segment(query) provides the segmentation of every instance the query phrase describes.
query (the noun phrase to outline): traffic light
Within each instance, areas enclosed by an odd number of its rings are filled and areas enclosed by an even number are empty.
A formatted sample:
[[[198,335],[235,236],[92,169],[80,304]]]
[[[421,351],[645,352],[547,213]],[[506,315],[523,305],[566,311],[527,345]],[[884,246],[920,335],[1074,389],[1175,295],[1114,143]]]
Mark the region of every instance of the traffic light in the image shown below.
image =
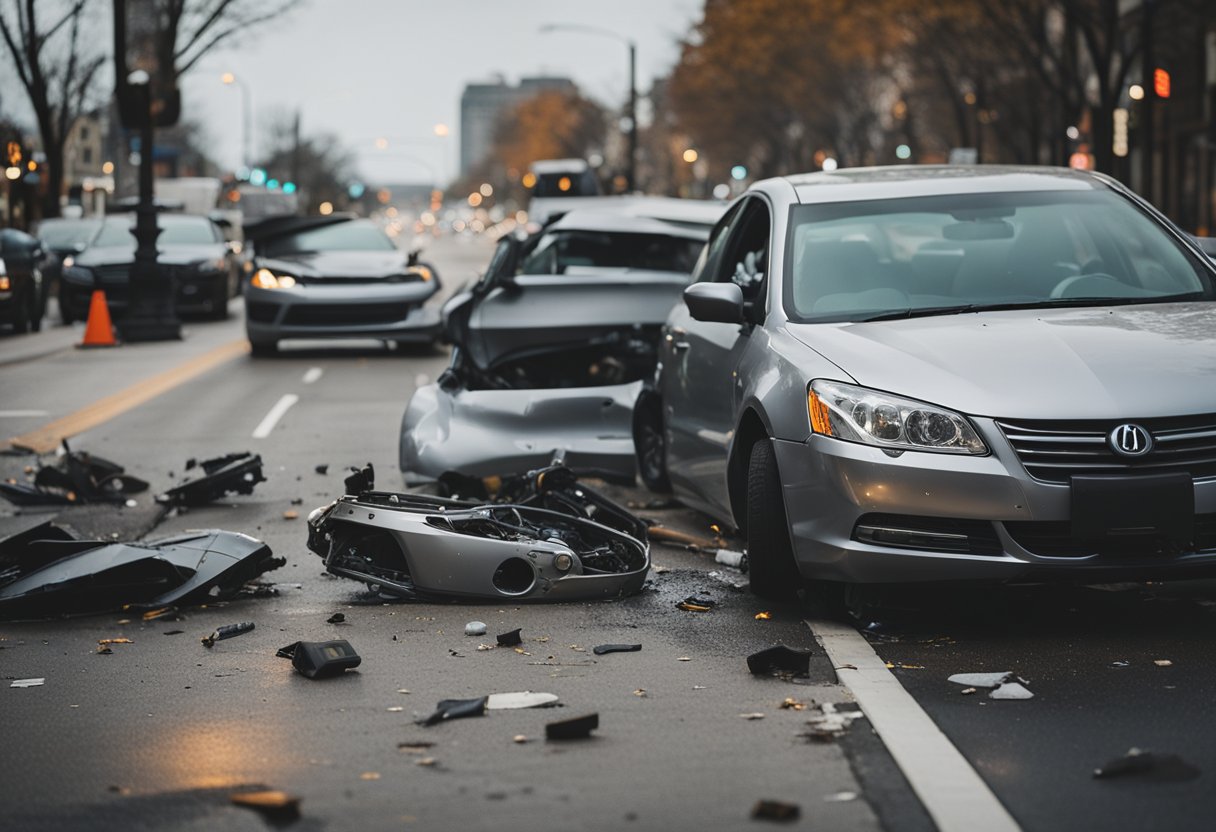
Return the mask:
[[[1153,88],[1155,96],[1159,99],[1169,99],[1171,94],[1171,77],[1169,72],[1163,68],[1157,67],[1153,72]]]

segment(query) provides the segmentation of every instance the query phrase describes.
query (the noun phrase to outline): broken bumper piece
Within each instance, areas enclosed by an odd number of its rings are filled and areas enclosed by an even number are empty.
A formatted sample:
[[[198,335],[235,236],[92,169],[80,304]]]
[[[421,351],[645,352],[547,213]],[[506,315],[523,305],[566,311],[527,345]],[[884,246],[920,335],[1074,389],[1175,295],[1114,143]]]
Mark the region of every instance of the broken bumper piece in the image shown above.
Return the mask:
[[[229,494],[251,494],[258,483],[265,481],[261,456],[246,452],[230,454],[197,463],[204,475],[190,480],[157,496],[157,502],[179,506],[201,506],[215,501]]]
[[[501,502],[479,502],[412,494],[366,491],[356,496],[346,496],[327,507],[315,511],[309,520],[309,548],[323,558],[330,573],[367,583],[375,591],[407,599],[430,598],[470,598],[557,601],[611,598],[639,592],[651,564],[643,521],[578,482],[567,468],[555,467],[504,480],[496,493]]]
[[[93,613],[128,607],[139,609],[200,603],[232,597],[247,582],[286,563],[284,558],[275,558],[267,544],[243,534],[219,530],[197,531],[145,543],[125,543],[79,540],[52,523],[44,523],[0,541],[0,619],[32,618]]]

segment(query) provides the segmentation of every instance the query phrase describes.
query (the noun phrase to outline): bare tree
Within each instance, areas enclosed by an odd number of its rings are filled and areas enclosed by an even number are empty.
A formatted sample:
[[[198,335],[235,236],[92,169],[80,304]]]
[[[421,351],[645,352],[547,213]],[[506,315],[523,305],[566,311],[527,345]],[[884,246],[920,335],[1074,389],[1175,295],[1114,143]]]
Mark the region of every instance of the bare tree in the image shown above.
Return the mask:
[[[59,3],[38,2],[36,11],[35,0],[13,0],[9,6],[0,8],[0,33],[34,113],[46,158],[47,177],[42,209],[43,217],[59,216],[59,200],[64,178],[64,149],[67,137],[77,118],[90,107],[95,80],[107,57],[96,48],[96,40],[84,35],[91,0],[69,0]]]
[[[156,18],[158,66],[164,68],[173,67],[176,75],[185,74],[205,55],[223,42],[281,14],[291,6],[292,2],[269,2],[265,0],[153,0]]]

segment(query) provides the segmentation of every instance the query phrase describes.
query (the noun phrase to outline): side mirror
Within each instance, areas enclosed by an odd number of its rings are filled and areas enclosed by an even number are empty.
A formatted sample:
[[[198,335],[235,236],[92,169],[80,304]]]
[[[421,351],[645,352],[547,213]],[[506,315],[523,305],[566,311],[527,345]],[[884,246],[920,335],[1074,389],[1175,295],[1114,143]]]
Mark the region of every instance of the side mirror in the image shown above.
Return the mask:
[[[1191,236],[1195,243],[1207,254],[1209,258],[1216,260],[1216,238],[1206,237],[1199,237]]]
[[[736,283],[696,283],[689,286],[683,292],[684,301],[692,317],[697,321],[728,323],[732,324],[745,322],[744,311],[744,301],[741,289]]]

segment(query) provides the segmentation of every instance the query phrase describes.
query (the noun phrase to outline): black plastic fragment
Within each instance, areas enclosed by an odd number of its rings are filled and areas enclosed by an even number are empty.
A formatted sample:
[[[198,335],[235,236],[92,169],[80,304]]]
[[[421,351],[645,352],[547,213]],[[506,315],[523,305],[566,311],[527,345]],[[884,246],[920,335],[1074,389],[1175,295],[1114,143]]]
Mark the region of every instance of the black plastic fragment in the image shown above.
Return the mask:
[[[781,822],[792,822],[800,818],[800,805],[773,800],[760,800],[753,807],[751,817],[756,820],[767,820]]]
[[[812,653],[808,650],[796,650],[783,645],[778,645],[747,656],[748,670],[754,675],[771,675],[785,677],[809,677],[809,666]]]
[[[417,724],[428,727],[448,720],[484,715],[488,697],[479,697],[481,698],[460,700],[456,699],[441,700],[436,706],[436,710],[426,717],[416,721]]]
[[[339,612],[332,615],[327,619],[326,623],[333,624],[345,623],[345,615]]]
[[[353,472],[344,479],[345,494],[356,496],[373,490],[375,481],[373,464],[369,461],[363,469],[353,468],[349,469]]]
[[[0,482],[0,495],[17,505],[66,505],[102,502],[123,503],[133,494],[145,491],[149,486],[147,482],[126,474],[123,467],[106,459],[83,452],[73,452],[65,439],[63,446],[65,453],[49,466],[40,466],[34,478],[33,484],[13,482]]]
[[[515,646],[522,644],[521,628],[520,628],[496,636],[497,645],[506,647]]]
[[[545,724],[545,735],[547,740],[570,740],[590,738],[591,732],[599,727],[599,716],[597,712],[585,715]]]
[[[203,476],[185,482],[157,496],[158,502],[182,506],[199,506],[208,504],[228,494],[251,494],[258,483],[267,481],[263,474],[261,456],[246,452],[239,452],[203,461],[196,466],[203,469]]]
[[[209,636],[202,638],[202,644],[209,648],[213,646],[216,641],[224,640],[245,634],[255,629],[255,622],[243,622],[235,624],[225,625],[218,628]]]
[[[329,468],[329,464],[319,464],[315,466],[315,473],[322,475],[327,474]]]
[[[642,649],[642,644],[605,644],[593,647],[593,654],[600,655],[622,652],[636,652]]]
[[[1093,776],[1098,779],[1107,779],[1125,777],[1131,777],[1150,782],[1181,782],[1195,779],[1200,776],[1201,770],[1174,754],[1167,754],[1132,749],[1125,756],[1112,760],[1102,767],[1095,770]]]
[[[319,679],[343,675],[346,670],[358,667],[361,662],[361,658],[347,640],[333,640],[324,642],[313,642],[301,641],[285,646],[277,651],[276,656],[291,659],[294,668],[308,679]]]

